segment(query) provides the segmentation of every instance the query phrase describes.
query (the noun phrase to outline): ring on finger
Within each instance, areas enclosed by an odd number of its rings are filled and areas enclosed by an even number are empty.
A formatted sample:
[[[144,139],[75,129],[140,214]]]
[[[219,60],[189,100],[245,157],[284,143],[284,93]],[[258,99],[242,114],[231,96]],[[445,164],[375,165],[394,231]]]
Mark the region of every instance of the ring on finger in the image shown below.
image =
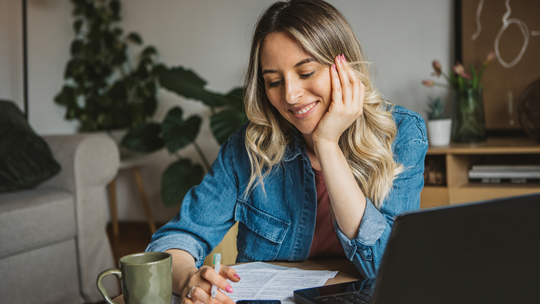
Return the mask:
[[[197,287],[195,286],[194,286],[190,288],[188,292],[187,296],[189,299],[193,299],[192,296],[192,294],[193,290]]]

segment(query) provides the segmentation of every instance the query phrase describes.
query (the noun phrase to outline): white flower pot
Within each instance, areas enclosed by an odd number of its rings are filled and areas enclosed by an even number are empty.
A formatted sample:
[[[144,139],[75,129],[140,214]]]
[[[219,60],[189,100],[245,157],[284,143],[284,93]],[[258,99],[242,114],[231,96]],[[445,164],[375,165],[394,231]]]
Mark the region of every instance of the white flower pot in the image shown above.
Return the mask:
[[[448,119],[433,120],[427,122],[428,139],[430,146],[446,146],[450,144],[451,132],[451,127],[452,121],[449,117]]]

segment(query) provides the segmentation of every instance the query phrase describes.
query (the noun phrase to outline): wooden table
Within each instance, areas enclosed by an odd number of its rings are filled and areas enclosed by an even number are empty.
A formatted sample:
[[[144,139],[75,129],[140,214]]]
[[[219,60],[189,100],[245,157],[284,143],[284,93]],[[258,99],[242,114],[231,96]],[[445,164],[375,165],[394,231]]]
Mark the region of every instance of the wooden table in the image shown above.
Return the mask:
[[[328,280],[325,285],[329,285],[352,281],[361,279],[362,277],[352,262],[347,260],[346,258],[316,258],[314,259],[310,259],[303,262],[268,262],[271,264],[288,267],[292,267],[307,270],[325,270],[338,271],[338,274],[333,278]],[[123,296],[121,295],[114,299],[115,303],[121,304],[125,303]]]

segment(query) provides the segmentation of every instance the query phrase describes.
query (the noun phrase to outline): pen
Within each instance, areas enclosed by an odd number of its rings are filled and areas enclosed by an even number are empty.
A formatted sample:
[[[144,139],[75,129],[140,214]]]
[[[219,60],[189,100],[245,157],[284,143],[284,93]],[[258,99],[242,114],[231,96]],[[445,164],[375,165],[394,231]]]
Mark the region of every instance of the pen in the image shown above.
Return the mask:
[[[214,256],[214,262],[213,260],[214,266],[214,270],[219,274],[221,259],[221,254],[219,253],[215,253]],[[212,285],[211,294],[212,298],[215,298],[217,291],[217,286],[213,284]]]

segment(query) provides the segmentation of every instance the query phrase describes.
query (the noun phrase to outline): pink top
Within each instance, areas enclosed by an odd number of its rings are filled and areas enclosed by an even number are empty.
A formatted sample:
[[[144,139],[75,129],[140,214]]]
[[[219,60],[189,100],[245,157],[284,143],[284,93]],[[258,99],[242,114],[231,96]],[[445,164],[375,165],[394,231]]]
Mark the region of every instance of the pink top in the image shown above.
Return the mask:
[[[317,206],[316,223],[314,235],[309,255],[309,258],[320,256],[340,256],[344,258],[345,254],[336,234],[334,224],[330,210],[330,201],[325,183],[323,178],[322,171],[312,169],[315,174],[315,179],[317,195]]]

